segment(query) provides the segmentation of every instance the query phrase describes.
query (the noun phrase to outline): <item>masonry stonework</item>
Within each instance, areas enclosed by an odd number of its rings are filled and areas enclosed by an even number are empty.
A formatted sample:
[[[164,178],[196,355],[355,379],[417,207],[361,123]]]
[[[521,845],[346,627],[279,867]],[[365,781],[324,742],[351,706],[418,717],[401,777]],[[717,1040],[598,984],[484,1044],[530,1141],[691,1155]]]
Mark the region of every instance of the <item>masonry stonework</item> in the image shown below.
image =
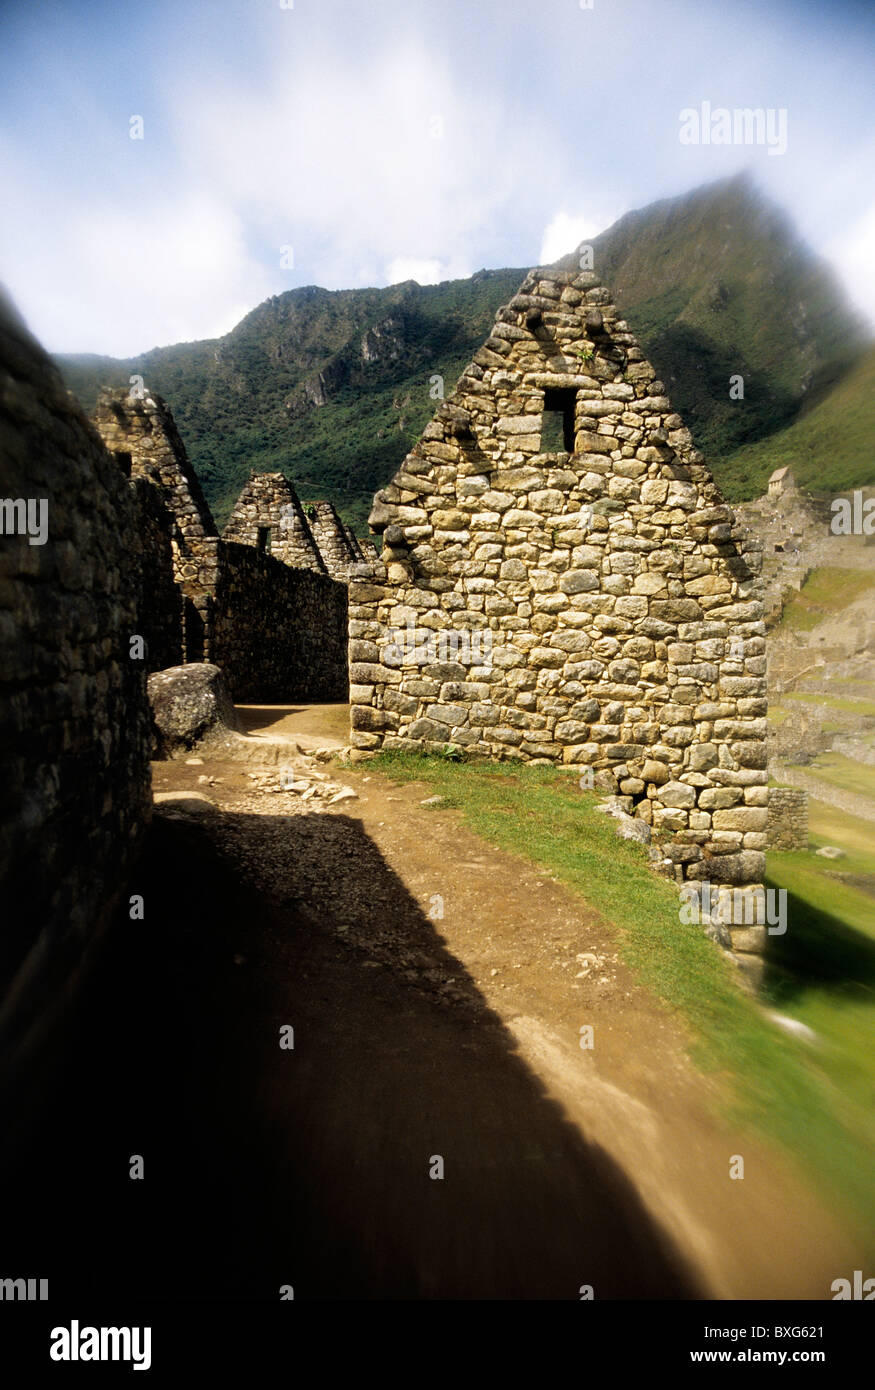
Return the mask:
[[[793,788],[771,787],[769,791],[768,806],[767,841],[769,848],[781,850],[808,849],[809,831],[808,791]]]
[[[178,580],[186,579],[186,560],[204,537],[217,535],[216,529],[194,468],[190,462],[170,411],[160,396],[145,392],[141,395],[106,388],[99,394],[94,423],[105,443],[131,477],[146,476],[160,485],[174,523],[173,530],[175,568]]]
[[[346,701],[348,693],[347,640],[347,586],[308,569],[294,569],[248,546],[218,542],[222,552],[210,608],[210,634],[206,659],[221,667],[234,700],[240,702],[261,700],[274,703]]]
[[[253,473],[241,492],[223,533],[223,539],[268,551],[277,559],[294,568],[305,568],[325,575],[328,569],[317,544],[309,521],[294,488],[281,473]]]
[[[235,700],[345,700],[347,696],[347,586],[330,578],[294,489],[281,474],[251,475],[221,539],[168,407],[158,395],[102,391],[95,421],[121,472],[130,475],[138,507],[137,530],[131,546],[138,576],[138,629],[146,638],[150,673],[184,663],[213,662],[222,668],[229,690]]]
[[[595,277],[562,262],[557,269],[532,271],[508,306],[499,310],[492,333],[387,487],[377,494],[369,524],[384,537],[381,561],[353,569],[350,588],[351,738],[361,756],[380,748],[421,750],[449,744],[492,758],[552,762],[587,770],[662,841],[676,878],[746,885],[762,881],[767,820],[765,633],[759,588],[760,544],[738,524],[644,354]]]
[[[183,610],[183,594],[174,577],[173,520],[164,503],[160,482],[141,473],[130,481],[135,518],[130,540],[131,558],[137,585],[137,633],[144,638],[146,670],[151,673],[181,663],[184,649]]]
[[[4,497],[46,500],[48,524],[44,543],[31,545],[26,534],[0,534],[0,734],[6,755],[0,819],[0,882],[4,907],[0,947],[0,1054],[4,1067],[28,1050],[74,996],[77,980],[125,891],[151,812],[146,664],[131,657],[130,639],[138,630],[136,566],[129,559],[137,512],[129,483],[63,386],[53,364],[10,309],[0,303],[0,454]]]
[[[355,544],[351,544],[349,535],[331,501],[318,501],[304,505],[315,541],[328,571],[331,577],[345,583],[348,579],[350,566],[361,562],[363,557]]]

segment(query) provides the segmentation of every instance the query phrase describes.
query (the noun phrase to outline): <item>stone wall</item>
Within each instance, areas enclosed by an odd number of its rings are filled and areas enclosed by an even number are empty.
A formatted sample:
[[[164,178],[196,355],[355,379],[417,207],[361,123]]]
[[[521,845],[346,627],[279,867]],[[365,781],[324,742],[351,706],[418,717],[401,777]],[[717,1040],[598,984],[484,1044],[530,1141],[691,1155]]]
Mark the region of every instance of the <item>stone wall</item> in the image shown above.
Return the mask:
[[[281,474],[254,474],[243,491],[221,540],[169,410],[159,396],[131,400],[125,392],[102,392],[95,421],[119,468],[129,473],[138,511],[129,541],[139,579],[137,632],[146,637],[149,672],[196,661],[221,665],[229,688],[236,700],[298,701],[347,699],[347,589],[330,578],[294,489]]]
[[[184,647],[183,626],[183,594],[174,577],[173,522],[164,504],[160,487],[146,475],[142,474],[131,480],[134,521],[129,541],[137,578],[137,632],[146,641],[145,664],[149,673],[182,663]]]
[[[298,496],[288,480],[280,473],[253,473],[241,493],[223,532],[223,540],[266,550],[275,558],[292,567],[309,569],[324,574],[328,571]]]
[[[75,982],[125,890],[151,811],[146,663],[130,659],[130,639],[138,630],[135,569],[129,559],[136,514],[133,493],[116,460],[106,451],[62,383],[52,363],[6,304],[0,305],[0,451],[3,497],[47,501],[45,543],[30,545],[27,534],[0,534],[0,733],[5,751],[0,838],[3,921],[0,931],[0,1053],[3,1068],[12,1068],[75,993]]]
[[[745,885],[762,880],[767,819],[765,633],[759,588],[760,544],[735,518],[636,341],[593,276],[564,264],[528,277],[395,477],[376,497],[369,525],[384,535],[382,562],[353,569],[350,588],[352,742],[363,753],[383,747],[421,749],[451,743],[483,756],[554,762],[591,770],[599,786],[618,793],[625,808],[652,825],[679,877]]]
[[[346,701],[348,693],[347,638],[347,586],[307,569],[294,569],[249,546],[219,542],[218,570],[214,593],[211,597],[206,659],[221,667],[233,697],[237,701],[297,702]]]
[[[216,535],[216,529],[197,476],[191,464],[170,412],[161,396],[145,393],[140,397],[109,388],[101,392],[95,414],[95,424],[108,449],[117,455],[121,466],[129,468],[131,478],[146,476],[159,483],[165,503],[173,519],[172,533],[175,576],[180,582],[188,577],[187,568],[204,538]]]
[[[351,527],[343,522],[343,528],[351,550],[354,563],[361,563],[370,558],[378,558],[374,547],[374,555],[369,557],[365,552],[361,543],[354,533]]]
[[[361,562],[362,558],[357,546],[350,543],[349,535],[332,503],[328,501],[319,501],[305,505],[304,509],[308,519],[314,539],[330,577],[345,583],[348,579],[351,565]]]
[[[808,791],[791,788],[771,787],[768,793],[768,811],[767,834],[769,848],[783,850],[804,849],[808,847],[809,826]]]

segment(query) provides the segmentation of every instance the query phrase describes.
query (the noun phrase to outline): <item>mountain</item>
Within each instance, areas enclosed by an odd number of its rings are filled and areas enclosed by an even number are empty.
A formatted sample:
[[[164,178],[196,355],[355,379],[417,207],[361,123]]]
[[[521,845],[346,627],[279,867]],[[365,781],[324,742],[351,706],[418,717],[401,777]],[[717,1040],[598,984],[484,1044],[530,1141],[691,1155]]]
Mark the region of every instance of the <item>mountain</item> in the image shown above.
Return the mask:
[[[251,469],[282,471],[294,481],[304,501],[330,496],[346,519],[364,533],[373,494],[390,477],[435,410],[431,377],[442,375],[447,393],[490,331],[496,309],[514,294],[527,270],[481,271],[468,279],[422,287],[412,281],[382,289],[330,291],[315,287],[300,287],[264,301],[223,338],[155,349],[139,357],[122,360],[87,356],[64,356],[56,359],[72,390],[90,414],[100,385],[127,385],[133,373],[168,401],[219,524],[226,518]]]
[[[282,471],[294,481],[305,501],[329,495],[347,520],[362,532],[373,493],[391,476],[435,410],[435,378],[442,378],[446,393],[489,332],[496,310],[515,293],[528,268],[480,271],[469,279],[420,287],[415,281],[379,289],[332,291],[306,286],[267,299],[221,339],[161,347],[131,359],[65,355],[56,359],[69,384],[90,413],[100,384],[126,385],[134,373],[169,402],[218,523],[223,523],[251,469]],[[785,216],[742,175],[630,213],[593,241],[594,269],[607,285],[730,496],[750,496],[740,470],[726,463],[742,446],[763,440],[793,423],[810,399],[821,397],[846,375],[865,347],[867,335],[828,267],[799,242]],[[744,400],[729,398],[729,377],[744,376]]]
[[[793,423],[772,435],[741,448],[722,461],[722,484],[736,499],[747,499],[763,494],[770,474],[776,468],[790,465],[799,486],[815,494],[833,496],[870,485],[875,479],[872,444],[875,439],[875,348],[870,348],[826,395],[805,405]]]
[[[743,174],[628,214],[593,242],[595,265],[666,384],[670,397],[720,478],[725,478],[720,464],[742,444],[761,439],[790,423],[812,396],[820,395],[850,368],[871,335],[851,307],[833,272],[800,241],[785,213],[761,195],[748,176]],[[730,398],[730,376],[743,376],[744,399]]]

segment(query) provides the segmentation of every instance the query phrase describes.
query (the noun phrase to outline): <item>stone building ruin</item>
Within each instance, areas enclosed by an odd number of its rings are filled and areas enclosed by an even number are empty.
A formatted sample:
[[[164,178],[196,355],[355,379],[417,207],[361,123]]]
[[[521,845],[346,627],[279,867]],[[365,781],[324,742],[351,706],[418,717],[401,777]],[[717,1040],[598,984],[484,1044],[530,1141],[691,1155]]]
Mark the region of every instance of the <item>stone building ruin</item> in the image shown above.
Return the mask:
[[[767,489],[769,498],[777,498],[796,489],[795,478],[790,468],[786,466],[774,470],[770,476]]]
[[[344,583],[348,581],[350,566],[363,561],[363,556],[357,544],[351,542],[350,536],[331,502],[322,500],[305,505],[317,544],[330,574]]]
[[[369,524],[384,540],[380,562],[354,570],[350,587],[351,739],[360,756],[382,748],[424,750],[450,744],[492,758],[550,762],[582,770],[652,829],[676,878],[755,887],[763,880],[767,817],[765,633],[759,583],[761,544],[738,523],[638,344],[594,275],[566,262],[530,273],[511,302],[499,310],[491,334],[387,487],[377,493]],[[734,949],[760,949],[763,928],[731,932]]]
[[[223,532],[223,540],[252,546],[295,568],[309,569],[320,574],[328,574],[328,568],[317,544],[309,521],[294,488],[281,473],[253,473],[241,492]]]
[[[239,496],[223,533],[224,540],[255,546],[294,568],[309,568],[347,584],[351,566],[378,557],[373,542],[359,540],[342,520],[333,504],[327,500],[302,503],[288,479],[280,473],[253,473]]]
[[[281,474],[253,474],[243,490],[221,539],[170,412],[160,395],[107,390],[100,394],[95,419],[97,429],[136,491],[139,509],[134,544],[141,554],[138,612],[149,672],[189,662],[210,661],[221,667],[235,700],[344,700],[347,693],[347,591],[337,572],[331,576],[294,489]]]

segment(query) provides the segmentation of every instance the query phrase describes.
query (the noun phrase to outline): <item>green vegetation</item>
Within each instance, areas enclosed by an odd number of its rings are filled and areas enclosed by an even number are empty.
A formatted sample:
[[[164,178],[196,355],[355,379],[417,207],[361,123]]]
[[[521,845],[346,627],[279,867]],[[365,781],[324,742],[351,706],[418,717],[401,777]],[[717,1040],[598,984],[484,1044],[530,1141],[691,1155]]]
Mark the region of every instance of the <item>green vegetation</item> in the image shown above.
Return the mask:
[[[783,724],[788,717],[790,712],[776,704],[770,703],[767,714],[767,718],[768,722],[776,726]]]
[[[220,527],[251,471],[280,471],[293,480],[305,502],[328,496],[361,535],[374,492],[392,477],[436,407],[431,378],[441,376],[446,394],[489,333],[497,309],[514,295],[526,270],[480,271],[469,279],[422,287],[412,282],[385,288],[329,292],[312,286],[294,289],[263,302],[222,339],[158,348],[130,360],[68,356],[57,359],[68,383],[91,412],[99,385],[126,385],[134,372],[168,401]],[[630,214],[593,241],[595,266],[644,348],[731,499],[757,496],[776,461],[773,444],[795,420],[809,431],[811,480],[824,488],[848,487],[873,479],[870,458],[861,451],[872,408],[871,380],[862,366],[847,374],[864,349],[866,336],[826,266],[798,243],[783,218],[744,178],[726,180]],[[744,375],[744,400],[729,399],[729,377]],[[796,437],[787,448],[796,469]],[[799,481],[809,480],[808,464],[798,470]],[[762,450],[748,457],[742,446]]]
[[[497,308],[514,294],[526,272],[509,268],[424,288],[412,282],[386,288],[331,292],[313,287],[298,288],[263,302],[223,339],[161,348],[128,360],[65,357],[58,360],[68,382],[90,413],[100,385],[126,385],[134,372],[168,401],[219,526],[223,525],[250,471],[280,471],[293,480],[304,502],[330,497],[346,521],[364,536],[373,493],[393,475],[439,404],[430,394],[433,376],[442,376],[446,395],[489,333]]]
[[[788,892],[788,932],[774,940],[770,992],[778,1007],[786,1010],[818,1034],[818,1062],[824,1081],[831,1087],[832,1106],[841,1123],[842,1137],[836,1141],[835,1168],[850,1193],[871,1165],[871,1148],[875,1140],[872,1103],[875,1096],[875,849],[872,824],[814,800],[809,803],[810,850],[769,854],[770,883]],[[828,844],[845,850],[843,859],[820,859],[814,851]],[[845,1153],[846,1134],[856,1138]],[[861,1142],[869,1147],[868,1159],[862,1154]]]
[[[819,858],[816,862],[824,871],[834,874],[851,873],[857,875],[869,875],[872,880],[872,891],[875,892],[875,834],[872,823],[837,809],[815,799],[809,799],[809,837],[812,850],[816,850],[826,845],[838,846],[845,851],[845,858],[831,864]]]
[[[627,216],[594,241],[595,265],[667,387],[670,396],[732,501],[760,495],[775,463],[769,463],[771,436],[791,423],[812,400],[821,398],[846,374],[870,336],[847,307],[845,296],[828,268],[802,244],[783,213],[762,197],[745,174],[657,203]],[[730,467],[731,455],[756,441],[764,441],[756,468],[742,459]],[[730,399],[730,378],[742,376],[745,397]]]
[[[875,575],[872,571],[822,567],[811,572],[799,591],[784,608],[781,622],[791,628],[801,630],[812,630],[825,618],[836,614],[851,604],[864,593],[875,586]]]
[[[473,762],[461,765],[438,758],[385,752],[369,766],[399,781],[421,781],[443,798],[442,805],[460,809],[468,826],[492,843],[543,866],[620,929],[622,955],[641,980],[679,1014],[692,1032],[694,1060],[730,1086],[736,1116],[780,1140],[820,1185],[828,1185],[846,1207],[872,1225],[875,1203],[869,1178],[873,1142],[872,1093],[875,1082],[875,1052],[870,1046],[875,1010],[875,955],[871,910],[866,928],[861,919],[863,892],[852,885],[836,885],[833,865],[810,854],[775,855],[774,885],[792,884],[787,935],[773,938],[766,998],[815,1029],[820,1039],[814,1046],[780,1032],[735,984],[728,964],[697,927],[680,924],[676,889],[652,873],[639,846],[617,839],[612,821],[595,811],[596,796],[579,791],[576,780],[558,769]]]
[[[818,755],[811,765],[811,772],[820,780],[843,790],[867,797],[875,802],[875,766],[857,762],[833,752],[826,752]]]
[[[875,434],[875,350],[869,350],[865,355],[826,397],[806,407],[792,424],[722,459],[719,471],[722,484],[733,498],[746,499],[763,494],[771,471],[784,466],[791,467],[798,484],[816,494],[833,496],[870,485],[875,479],[872,444]]]
[[[788,692],[781,698],[785,699],[854,713],[863,716],[875,716],[875,701],[862,699],[833,697],[805,692]]]

